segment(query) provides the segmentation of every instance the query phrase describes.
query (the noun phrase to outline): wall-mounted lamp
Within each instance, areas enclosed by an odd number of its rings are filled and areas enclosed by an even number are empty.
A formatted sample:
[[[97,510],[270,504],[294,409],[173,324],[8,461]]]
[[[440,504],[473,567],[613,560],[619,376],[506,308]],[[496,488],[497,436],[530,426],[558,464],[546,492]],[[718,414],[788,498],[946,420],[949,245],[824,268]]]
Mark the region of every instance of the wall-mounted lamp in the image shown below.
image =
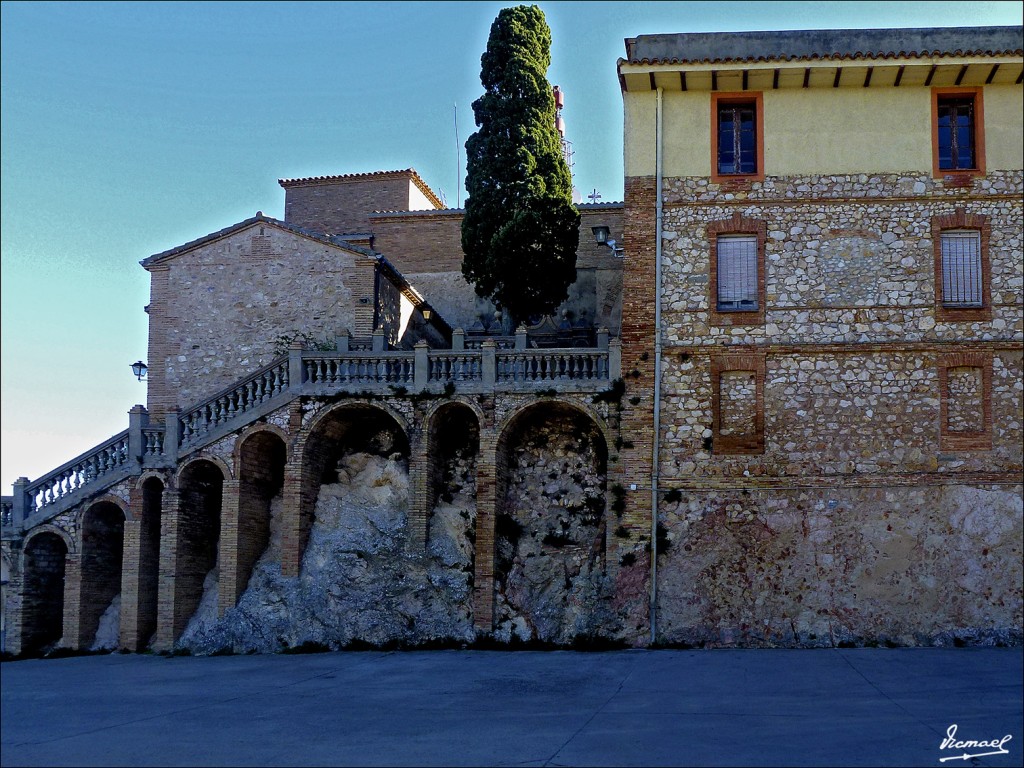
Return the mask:
[[[610,227],[601,225],[592,227],[592,231],[594,235],[597,245],[605,245],[611,248],[614,256],[622,256],[624,252],[624,248],[617,246],[615,240],[610,237]]]
[[[131,365],[133,373],[140,382],[145,377],[148,371],[148,367],[143,361],[137,361]]]
[[[429,321],[432,316],[432,309],[424,308],[421,310],[424,320]]]

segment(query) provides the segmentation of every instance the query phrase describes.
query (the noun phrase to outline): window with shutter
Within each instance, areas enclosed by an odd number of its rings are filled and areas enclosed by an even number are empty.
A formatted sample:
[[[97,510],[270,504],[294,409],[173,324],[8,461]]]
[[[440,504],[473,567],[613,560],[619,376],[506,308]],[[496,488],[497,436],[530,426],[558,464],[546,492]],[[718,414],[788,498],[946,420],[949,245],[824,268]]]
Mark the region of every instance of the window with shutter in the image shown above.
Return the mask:
[[[981,234],[975,230],[958,230],[941,233],[941,261],[943,306],[948,307],[983,307],[981,248]]]
[[[754,311],[758,309],[758,274],[757,237],[750,235],[719,235],[717,245],[717,286],[718,296],[717,305],[719,311]]]

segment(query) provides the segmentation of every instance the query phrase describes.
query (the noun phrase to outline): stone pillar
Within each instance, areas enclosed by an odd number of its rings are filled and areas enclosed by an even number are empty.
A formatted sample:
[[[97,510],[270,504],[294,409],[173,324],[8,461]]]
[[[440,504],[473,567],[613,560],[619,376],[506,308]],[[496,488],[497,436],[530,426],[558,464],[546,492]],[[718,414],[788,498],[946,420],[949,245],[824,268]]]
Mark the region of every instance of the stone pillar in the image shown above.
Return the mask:
[[[465,348],[465,330],[458,328],[452,331],[452,343],[451,347],[453,351],[463,351]]]
[[[24,522],[30,512],[30,501],[27,494],[27,487],[31,481],[26,477],[19,477],[13,482],[12,515],[12,526],[15,531],[21,530]]]
[[[301,341],[293,341],[290,346],[288,352],[289,390],[296,392],[300,391],[304,382],[304,368],[302,360],[303,345]]]
[[[164,458],[166,462],[172,465],[177,464],[180,438],[180,410],[176,408],[165,413],[165,431],[163,449]]]
[[[494,615],[494,585],[495,529],[497,489],[497,437],[492,426],[486,429],[481,424],[480,447],[477,462],[477,483],[476,494],[477,506],[474,573],[473,610],[474,626],[478,635],[489,635],[493,629]]]
[[[422,339],[415,344],[414,351],[415,356],[414,363],[414,385],[417,391],[421,391],[428,386],[429,380],[429,346],[426,341]]]
[[[622,378],[621,367],[621,341],[618,339],[613,339],[608,342],[608,351],[609,379],[613,381]]]
[[[482,383],[485,388],[493,390],[495,386],[497,377],[496,366],[496,353],[497,345],[493,340],[489,339],[482,343],[481,350],[481,367]]]
[[[218,557],[219,567],[218,602],[217,616],[221,617],[230,608],[234,607],[246,586],[249,574],[241,572],[239,553],[240,543],[240,482],[236,479],[224,481],[222,490],[221,513],[221,522]]]
[[[335,337],[336,351],[342,353],[346,353],[350,351],[350,333],[348,329],[342,329],[337,332]]]
[[[515,347],[516,351],[521,351],[527,349],[527,339],[528,333],[525,325],[521,325],[515,329]]]
[[[137,461],[141,466],[145,453],[145,445],[143,437],[143,427],[148,425],[149,420],[148,413],[143,405],[137,404],[128,412],[129,418],[129,460]]]
[[[87,647],[88,639],[82,637],[81,611],[82,607],[82,556],[80,552],[67,554],[65,562],[65,574],[63,616],[63,639],[60,646],[76,650]]]
[[[383,352],[385,349],[385,335],[383,329],[376,329],[372,335],[372,351],[376,353]]]

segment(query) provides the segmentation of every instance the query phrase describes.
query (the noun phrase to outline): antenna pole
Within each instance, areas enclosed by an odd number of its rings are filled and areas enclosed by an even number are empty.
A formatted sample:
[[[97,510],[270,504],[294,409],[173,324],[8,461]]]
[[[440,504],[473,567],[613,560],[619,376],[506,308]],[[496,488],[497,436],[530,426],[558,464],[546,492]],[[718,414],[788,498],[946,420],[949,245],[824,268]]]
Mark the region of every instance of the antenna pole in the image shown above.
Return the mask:
[[[457,116],[457,102],[454,102],[454,124],[455,132],[456,154],[456,179],[457,201],[457,208],[461,208],[461,195],[460,172],[460,151]]]

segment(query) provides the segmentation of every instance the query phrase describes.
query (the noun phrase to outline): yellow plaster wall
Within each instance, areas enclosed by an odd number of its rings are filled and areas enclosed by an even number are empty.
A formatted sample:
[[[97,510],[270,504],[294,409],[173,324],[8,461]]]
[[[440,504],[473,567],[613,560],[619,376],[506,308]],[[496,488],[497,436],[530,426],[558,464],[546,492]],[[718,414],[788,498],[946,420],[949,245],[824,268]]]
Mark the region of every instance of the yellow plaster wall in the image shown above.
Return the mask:
[[[983,94],[985,113],[986,141],[986,170],[1007,170],[1024,168],[1024,139],[1022,139],[1022,125],[1024,125],[1024,94],[1020,85],[986,86]]]
[[[931,172],[931,90],[923,87],[892,88],[784,89],[764,91],[765,170],[769,176],[887,172]],[[709,176],[711,171],[710,93],[706,91],[667,91],[663,94],[665,141],[664,176]],[[984,90],[987,168],[992,171],[1024,168],[1021,132],[1024,110],[1020,86],[988,86]],[[625,117],[625,176],[655,175],[656,92],[623,93]]]

